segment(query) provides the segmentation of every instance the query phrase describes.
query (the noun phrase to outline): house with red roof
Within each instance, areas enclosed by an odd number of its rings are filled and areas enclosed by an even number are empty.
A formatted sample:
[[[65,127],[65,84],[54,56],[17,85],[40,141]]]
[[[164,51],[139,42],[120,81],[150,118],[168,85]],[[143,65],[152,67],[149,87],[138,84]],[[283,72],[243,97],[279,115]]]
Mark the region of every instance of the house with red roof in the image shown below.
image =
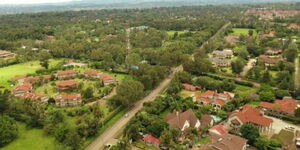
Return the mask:
[[[258,61],[265,63],[265,66],[274,66],[278,63],[280,63],[278,62],[282,59],[278,58],[274,58],[266,55],[260,55],[258,59]]]
[[[77,72],[74,70],[64,70],[66,71],[61,71],[57,72],[57,78],[60,80],[74,78],[77,76]]]
[[[50,39],[55,39],[55,36],[52,35],[48,35],[47,38]]]
[[[192,91],[196,91],[201,89],[198,87],[187,83],[183,83],[182,86],[183,86],[185,90]]]
[[[30,93],[26,93],[19,97],[22,99],[29,99],[33,101],[38,102],[42,104],[48,104],[49,97],[47,95],[43,94],[37,94],[32,92]]]
[[[54,77],[51,75],[44,75],[42,76],[41,77],[42,81],[44,82],[48,82]]]
[[[249,105],[245,105],[240,111],[234,112],[232,113],[228,119],[227,123],[234,129],[239,129],[242,125],[247,123],[251,123],[255,125],[259,128],[260,131],[268,131],[273,128],[272,127],[273,120],[264,116],[264,112],[262,110]]]
[[[277,100],[273,103],[266,102],[262,102],[261,101],[260,106],[265,112],[265,114],[278,117],[289,116],[293,116],[295,114],[295,110],[300,107],[300,102],[290,97],[285,97],[281,100]]]
[[[33,88],[33,87],[31,83],[25,83],[21,85],[18,85],[13,91],[14,96],[19,97],[27,93],[28,93],[32,92]]]
[[[103,74],[99,76],[101,77],[100,78],[104,85],[106,86],[116,84],[117,82],[116,78],[108,74]]]
[[[23,75],[21,76],[17,76],[14,78],[12,80],[20,84],[23,84],[24,83],[26,78],[27,78],[27,75]]]
[[[149,146],[154,146],[158,148],[159,147],[161,143],[160,139],[159,139],[152,135],[148,134],[143,137],[143,141]]]
[[[32,76],[28,76],[30,77],[25,78],[25,82],[27,82],[33,84],[34,84],[41,80],[42,79],[38,76],[34,77]]]
[[[82,99],[80,94],[67,94],[65,95],[59,95],[55,97],[55,102],[56,106],[60,107],[73,106],[77,106],[82,104]]]
[[[220,125],[216,125],[212,127],[208,130],[210,134],[214,134],[221,135],[227,134],[229,131],[224,127],[226,126]]]
[[[56,86],[57,90],[61,91],[65,91],[72,90],[77,88],[79,84],[77,81],[73,80],[65,80],[67,81],[62,81],[58,82]]]
[[[100,78],[101,73],[100,72],[96,70],[90,69],[91,70],[86,70],[84,73],[85,78]]]
[[[220,108],[234,98],[235,94],[233,93],[224,91],[223,93],[219,93],[215,91],[207,90],[209,91],[207,91],[201,95],[197,97],[197,101],[202,105],[204,105],[211,104],[215,109],[219,109]]]
[[[170,128],[175,128],[179,129],[182,133],[186,131],[191,128],[196,128],[196,129],[200,128],[201,124],[200,121],[195,114],[192,109],[189,109],[184,112],[180,113],[179,112],[175,112],[171,113],[166,116],[165,121],[169,124]]]

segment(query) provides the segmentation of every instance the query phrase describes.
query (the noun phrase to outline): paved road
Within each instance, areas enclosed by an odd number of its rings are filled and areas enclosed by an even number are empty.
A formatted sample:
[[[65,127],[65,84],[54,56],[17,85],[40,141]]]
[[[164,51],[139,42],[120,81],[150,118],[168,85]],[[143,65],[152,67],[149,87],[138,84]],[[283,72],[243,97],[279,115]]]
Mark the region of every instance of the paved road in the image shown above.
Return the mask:
[[[299,77],[300,73],[299,70],[300,72],[299,67],[299,55],[295,60],[295,82],[294,80],[295,84],[295,88],[298,89],[299,87],[299,81],[300,75]]]
[[[183,69],[182,64],[181,66],[174,68],[168,78],[161,82],[159,86],[151,92],[148,96],[137,102],[136,103],[132,109],[128,111],[128,117],[123,117],[120,119],[113,125],[109,128],[95,140],[87,147],[86,146],[86,150],[98,150],[103,149],[106,144],[112,144],[112,145],[116,144],[117,140],[116,140],[122,133],[123,129],[128,122],[129,122],[131,118],[133,118],[136,113],[143,108],[143,103],[155,100],[155,99],[169,84],[174,77],[174,75],[178,72],[182,71]],[[226,24],[221,28],[220,28],[218,32],[209,39],[210,40],[217,36],[218,34],[228,27],[228,26],[232,24],[230,22]],[[200,48],[203,48],[205,44],[209,43],[208,42],[204,42]],[[126,48],[130,49],[130,44],[128,44]],[[127,28],[127,34],[129,34],[130,30],[129,32]],[[194,55],[191,56],[192,60]],[[130,43],[129,40],[128,43]]]
[[[256,61],[256,59],[250,59],[247,64],[244,68],[242,73],[241,74],[242,77],[245,77],[250,69],[253,68],[253,63],[257,62]]]
[[[182,66],[176,67],[178,68],[173,69],[171,75],[166,79],[155,89],[147,96],[141,100],[137,102],[136,103],[132,109],[128,111],[128,117],[124,117],[120,119],[113,125],[109,128],[87,147],[86,150],[98,150],[103,149],[106,144],[116,144],[117,140],[116,140],[122,132],[124,127],[137,112],[143,108],[143,103],[155,100],[155,99],[169,84],[173,78],[175,74],[176,73],[183,70]]]

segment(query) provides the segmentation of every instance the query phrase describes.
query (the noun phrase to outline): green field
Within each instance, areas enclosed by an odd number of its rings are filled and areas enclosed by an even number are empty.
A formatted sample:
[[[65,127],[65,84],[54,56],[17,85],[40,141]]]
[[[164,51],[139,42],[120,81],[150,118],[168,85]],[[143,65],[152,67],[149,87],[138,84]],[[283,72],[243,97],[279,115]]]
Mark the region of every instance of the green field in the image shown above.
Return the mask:
[[[9,67],[0,68],[0,86],[3,86],[9,89],[10,85],[8,81],[16,76],[29,74],[34,73],[35,73],[36,70],[41,69],[41,66],[40,66],[38,61],[34,61],[30,62],[19,64],[8,66]],[[55,65],[59,63],[62,60],[51,60],[50,63],[50,67]]]
[[[248,36],[248,33],[250,29],[246,28],[233,28],[232,31],[233,29],[233,34],[236,35],[243,35]],[[254,31],[253,35],[256,36],[257,36],[257,32],[254,30],[252,31]]]
[[[55,143],[55,139],[52,137],[44,135],[43,130],[34,128],[35,129],[27,129],[25,124],[21,123],[18,124],[19,133],[18,138],[6,146],[2,148],[0,148],[2,150],[55,150],[59,148],[55,146],[57,145],[57,143]]]

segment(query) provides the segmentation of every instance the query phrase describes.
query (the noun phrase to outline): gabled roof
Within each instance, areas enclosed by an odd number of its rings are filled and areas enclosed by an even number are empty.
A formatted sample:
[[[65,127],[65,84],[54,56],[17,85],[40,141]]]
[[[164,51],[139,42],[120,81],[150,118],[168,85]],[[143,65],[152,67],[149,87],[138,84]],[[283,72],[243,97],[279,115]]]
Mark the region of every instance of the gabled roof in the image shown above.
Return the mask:
[[[245,105],[241,111],[233,113],[231,116],[232,117],[236,116],[236,117],[240,118],[238,119],[244,123],[252,123],[263,126],[269,127],[273,121],[272,119],[267,118],[263,116],[263,114],[262,110],[259,109],[251,106],[249,105]]]
[[[61,75],[67,75],[74,74],[78,73],[74,70],[67,70],[63,71],[60,71],[56,74]]]
[[[18,86],[13,90],[16,91],[30,91],[32,88],[33,87],[31,83],[25,83],[23,84]]]
[[[91,75],[95,76],[99,74],[100,73],[96,70],[90,69],[91,70],[86,70],[84,73],[84,74]]]
[[[181,113],[175,112],[168,114],[166,118],[165,119],[172,129],[173,128],[177,128],[182,129],[184,125],[184,124],[187,120],[189,122],[191,127],[194,127],[196,124],[198,120],[198,119],[192,109],[188,109],[187,111]]]
[[[142,139],[145,141],[151,143],[161,144],[161,141],[157,138],[153,136],[148,134],[149,135],[144,135],[146,136]]]
[[[212,127],[208,130],[215,130],[221,135],[228,133],[228,130],[222,125],[216,125]]]
[[[187,89],[198,89],[198,87],[187,83],[183,83],[182,86]]]
[[[71,86],[79,84],[77,81],[73,80],[68,80],[64,81],[60,81],[57,85],[58,86]]]
[[[260,61],[270,64],[276,64],[281,60],[278,58],[272,58],[268,56],[264,55],[260,55],[259,58]]]
[[[100,78],[102,79],[100,80],[106,81],[110,80],[114,80],[116,79],[112,76],[108,74],[102,74]]]
[[[213,117],[212,119],[211,115],[203,114],[205,115],[202,115],[200,120],[201,124],[201,128],[205,127],[211,125],[209,124],[213,121]]]
[[[296,110],[299,105],[300,107],[300,102],[288,97],[286,97],[281,100],[276,100],[275,103],[262,102],[260,105],[262,107],[270,109],[284,112],[290,114],[294,114],[295,112],[295,108]]]

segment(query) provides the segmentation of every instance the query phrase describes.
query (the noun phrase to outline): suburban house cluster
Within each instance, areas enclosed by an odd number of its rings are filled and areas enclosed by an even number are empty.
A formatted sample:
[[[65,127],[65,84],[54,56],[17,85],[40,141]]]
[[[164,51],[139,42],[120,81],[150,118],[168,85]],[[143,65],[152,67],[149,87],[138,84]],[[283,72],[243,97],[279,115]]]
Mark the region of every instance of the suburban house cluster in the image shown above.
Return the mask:
[[[15,97],[23,99],[28,99],[41,102],[43,104],[48,104],[49,96],[42,94],[36,94],[34,91],[34,85],[39,82],[46,83],[53,79],[57,79],[56,88],[58,92],[68,92],[76,90],[80,86],[79,81],[73,80],[81,74],[74,70],[65,70],[63,71],[58,71],[55,75],[31,76],[16,76],[13,80],[17,85],[13,91]],[[80,94],[76,93],[74,94],[59,94],[54,97],[55,103],[57,107],[73,106],[82,105],[82,98]],[[117,82],[116,78],[108,74],[104,74],[96,70],[89,69],[91,70],[87,70],[83,73],[83,77],[87,79],[93,79],[100,80],[105,86],[112,85],[116,84]]]
[[[259,16],[259,20],[273,20],[275,18],[283,18],[290,17],[300,14],[300,11],[298,10],[282,10],[266,9],[262,8],[260,9],[251,9],[247,10],[245,14],[248,15],[252,15]]]
[[[223,93],[219,93],[215,91],[208,90],[201,95],[197,97],[197,100],[200,104],[205,105],[209,104],[213,106],[213,107],[217,109],[220,108],[234,98],[235,94],[233,93],[224,91]]]
[[[212,54],[211,61],[214,66],[221,67],[226,67],[230,66],[231,62],[231,58],[233,57],[233,51],[228,49],[225,49],[221,51],[217,50],[213,51]]]

